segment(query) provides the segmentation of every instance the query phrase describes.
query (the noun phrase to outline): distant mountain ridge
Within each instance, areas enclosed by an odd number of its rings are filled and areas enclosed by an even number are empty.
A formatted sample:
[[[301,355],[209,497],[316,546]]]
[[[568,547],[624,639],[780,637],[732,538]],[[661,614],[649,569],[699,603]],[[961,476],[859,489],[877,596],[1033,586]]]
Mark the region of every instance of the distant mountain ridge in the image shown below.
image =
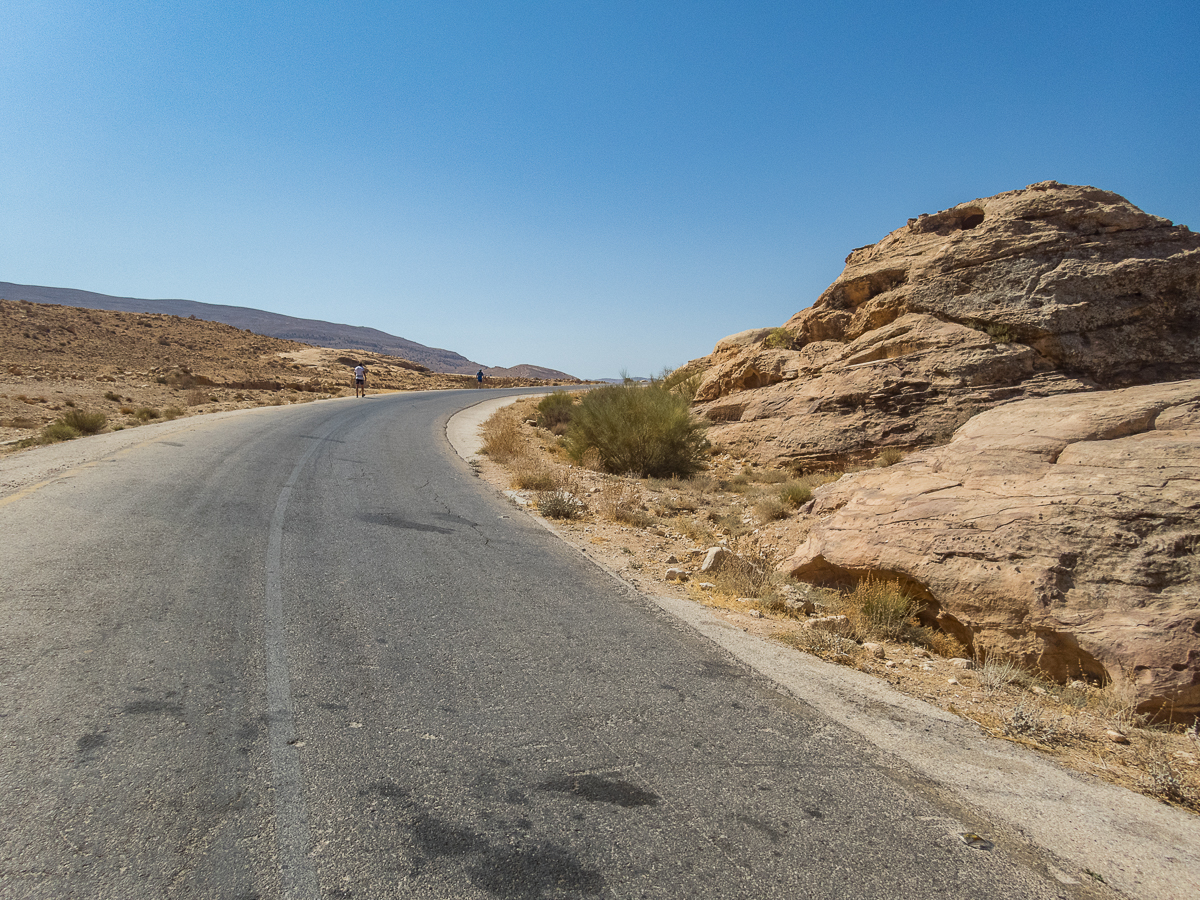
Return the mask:
[[[177,299],[152,300],[113,296],[77,289],[37,286],[0,282],[0,298],[111,311],[165,314],[219,322],[267,336],[297,341],[329,348],[352,349],[404,358],[437,372],[455,374],[473,374],[482,369],[486,375],[554,379],[571,379],[575,377],[559,371],[530,365],[521,365],[510,368],[484,366],[452,351],[430,347],[372,328],[301,318],[249,308]]]

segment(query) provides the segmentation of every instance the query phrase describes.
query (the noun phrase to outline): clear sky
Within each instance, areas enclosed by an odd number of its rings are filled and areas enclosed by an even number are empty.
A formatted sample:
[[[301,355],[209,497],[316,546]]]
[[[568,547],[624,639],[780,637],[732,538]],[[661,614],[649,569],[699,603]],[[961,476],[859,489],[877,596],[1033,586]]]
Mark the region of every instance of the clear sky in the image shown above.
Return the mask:
[[[1047,179],[1112,189],[1150,212],[1200,229],[1200,6],[1194,0],[943,2],[710,2],[706,0],[427,2],[4,0],[0,4],[0,280],[147,298],[184,298],[375,327],[491,365],[541,364],[584,377],[651,374],[707,353],[723,335],[780,323],[811,303],[839,273],[849,250],[875,241],[913,216]]]

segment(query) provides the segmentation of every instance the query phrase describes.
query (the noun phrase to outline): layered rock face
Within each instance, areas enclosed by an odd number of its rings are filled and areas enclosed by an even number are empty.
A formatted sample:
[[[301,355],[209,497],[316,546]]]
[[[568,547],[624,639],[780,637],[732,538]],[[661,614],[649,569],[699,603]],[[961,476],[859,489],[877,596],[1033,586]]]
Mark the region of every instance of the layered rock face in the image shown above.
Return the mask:
[[[712,355],[691,365],[708,368],[697,395],[698,409],[715,423],[709,437],[747,458],[809,467],[869,455],[886,446],[913,448],[939,442],[975,413],[1012,400],[1200,377],[1200,235],[1141,211],[1115,193],[1047,182],[914,219],[876,244],[852,251],[842,274],[815,303],[785,324],[791,349],[766,349],[767,330],[747,331],[721,342]]]
[[[926,601],[925,619],[983,653],[998,651],[1060,680],[1084,677],[1132,684],[1141,710],[1181,720],[1200,713],[1200,380],[1014,402],[974,416],[947,445],[914,454],[892,467],[848,475],[816,492],[812,513],[818,517],[805,542],[781,567],[804,581],[834,583],[874,575],[901,579]]]

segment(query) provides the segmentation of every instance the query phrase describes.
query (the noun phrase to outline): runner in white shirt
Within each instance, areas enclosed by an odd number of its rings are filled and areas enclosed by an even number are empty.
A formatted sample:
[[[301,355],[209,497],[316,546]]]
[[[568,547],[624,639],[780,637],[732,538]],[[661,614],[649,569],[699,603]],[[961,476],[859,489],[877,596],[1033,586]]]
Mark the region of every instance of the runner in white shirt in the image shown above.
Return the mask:
[[[355,386],[355,397],[365,397],[365,383],[366,369],[361,363],[354,368]]]

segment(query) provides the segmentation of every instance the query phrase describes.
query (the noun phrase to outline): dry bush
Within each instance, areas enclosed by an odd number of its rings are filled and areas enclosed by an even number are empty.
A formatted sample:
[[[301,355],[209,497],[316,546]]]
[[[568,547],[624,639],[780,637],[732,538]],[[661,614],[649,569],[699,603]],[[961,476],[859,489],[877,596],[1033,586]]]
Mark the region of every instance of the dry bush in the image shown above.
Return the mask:
[[[753,482],[750,474],[744,471],[727,479],[722,480],[718,482],[718,488],[727,492],[742,493],[750,490]]]
[[[146,407],[140,407],[132,413],[137,419],[144,422],[154,419],[160,418],[162,414],[158,409]]]
[[[714,532],[700,521],[686,516],[678,516],[671,522],[671,527],[676,531],[684,535],[697,544],[704,546],[710,546],[717,540]]]
[[[583,514],[585,510],[584,504],[569,490],[563,487],[559,487],[552,490],[545,490],[539,493],[537,500],[537,506],[542,515],[549,518],[564,519],[573,519]]]
[[[198,406],[209,402],[213,399],[206,390],[199,388],[194,388],[188,392],[185,399],[188,406]]]
[[[975,671],[976,678],[987,693],[994,693],[1013,683],[1018,681],[1021,671],[1015,662],[993,655],[985,658]]]
[[[711,493],[718,490],[720,482],[714,475],[704,473],[695,475],[680,482],[681,489],[684,489],[693,494],[699,496]]]
[[[715,593],[730,597],[743,597],[756,599],[764,610],[772,612],[783,612],[786,608],[782,587],[787,577],[775,570],[775,559],[771,555],[755,551],[743,550],[730,556],[711,577]]]
[[[779,496],[769,495],[759,498],[754,505],[754,513],[760,522],[768,522],[787,518],[790,513],[791,509]]]
[[[907,455],[902,449],[895,447],[886,447],[877,456],[875,460],[876,467],[889,467],[901,461]]]
[[[1146,716],[1137,712],[1136,692],[1130,680],[1126,678],[1122,683],[1110,683],[1101,689],[1088,692],[1089,705],[1094,706],[1110,728],[1121,732],[1145,724]]]
[[[169,421],[185,415],[185,410],[182,409],[176,406],[172,406],[165,409],[162,414],[165,419]]]
[[[935,631],[931,634],[928,646],[931,651],[944,658],[966,658],[968,652],[966,647],[954,637],[944,632]]]
[[[557,489],[560,485],[560,480],[553,468],[532,455],[520,455],[509,460],[509,468],[512,486],[517,489],[541,491],[551,491]]]
[[[1023,696],[1003,721],[1003,733],[1010,737],[1020,737],[1045,745],[1053,744],[1061,733],[1061,721],[1048,719],[1043,710]]]
[[[932,642],[934,633],[917,625],[914,619],[922,605],[903,589],[898,583],[875,578],[867,578],[857,584],[853,590],[845,593],[830,593],[828,599],[831,612],[846,615],[850,621],[852,635],[859,640],[881,640],[898,641],[905,640],[924,646]]]
[[[654,521],[644,510],[641,494],[637,487],[619,478],[608,478],[602,483],[598,506],[602,515],[612,521],[637,527],[646,527]]]
[[[781,636],[782,640],[800,650],[814,655],[826,660],[846,665],[856,665],[861,654],[861,649],[856,642],[840,635],[817,628],[800,628]]]
[[[102,412],[89,412],[77,409],[72,409],[62,417],[62,421],[67,425],[82,434],[87,435],[97,434],[103,429],[107,421],[107,417]]]
[[[481,451],[499,463],[508,463],[525,452],[526,446],[525,439],[521,429],[521,423],[515,412],[506,406],[493,414],[482,426],[483,444]]]

